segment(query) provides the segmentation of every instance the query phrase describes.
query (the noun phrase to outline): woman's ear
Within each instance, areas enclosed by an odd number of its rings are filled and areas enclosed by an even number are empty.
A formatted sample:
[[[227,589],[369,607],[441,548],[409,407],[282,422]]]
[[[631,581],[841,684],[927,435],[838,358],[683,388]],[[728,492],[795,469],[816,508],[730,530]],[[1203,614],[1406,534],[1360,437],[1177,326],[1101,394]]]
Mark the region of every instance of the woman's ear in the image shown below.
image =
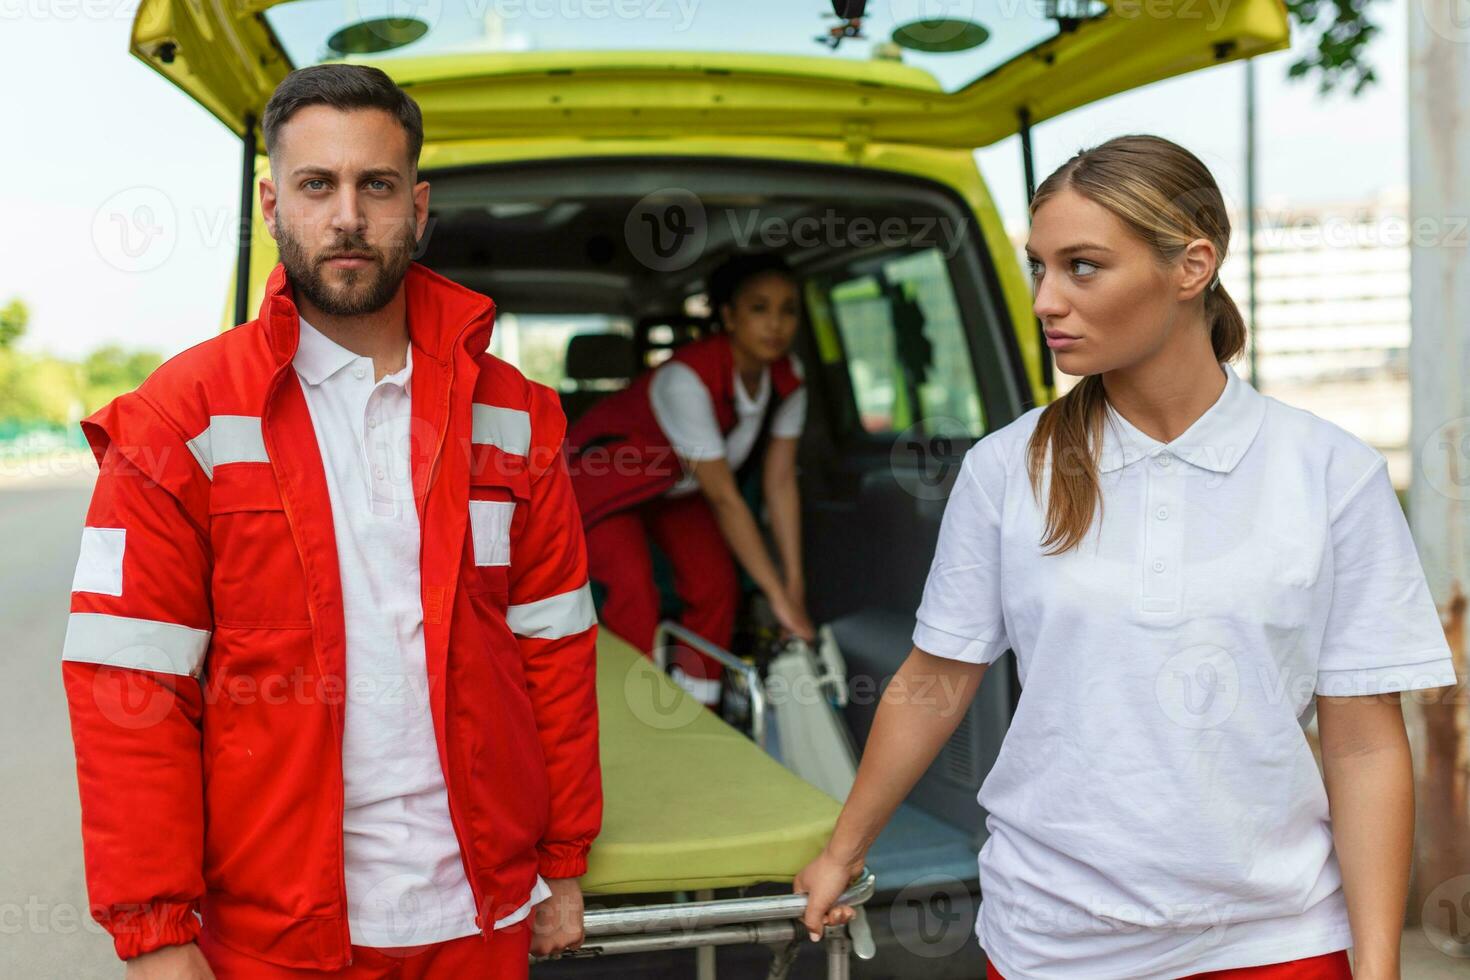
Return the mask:
[[[1214,246],[1208,239],[1200,238],[1188,243],[1180,259],[1181,278],[1179,283],[1180,299],[1185,300],[1192,299],[1206,289],[1216,274],[1218,263],[1218,257]]]

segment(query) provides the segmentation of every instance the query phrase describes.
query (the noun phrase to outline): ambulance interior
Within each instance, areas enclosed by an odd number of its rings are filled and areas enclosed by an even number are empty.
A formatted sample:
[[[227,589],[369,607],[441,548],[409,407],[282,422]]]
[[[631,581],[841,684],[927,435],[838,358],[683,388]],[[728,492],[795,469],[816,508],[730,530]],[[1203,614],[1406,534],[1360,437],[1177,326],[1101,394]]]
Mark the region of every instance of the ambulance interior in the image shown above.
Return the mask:
[[[498,316],[491,350],[559,391],[569,418],[708,328],[703,277],[731,251],[765,248],[784,254],[802,284],[803,321],[795,342],[809,388],[807,419],[799,450],[804,562],[811,619],[831,625],[849,672],[850,695],[842,715],[859,752],[871,725],[881,687],[905,658],[947,494],[964,451],[980,436],[1021,413],[1019,356],[989,252],[967,203],[936,183],[858,170],[730,160],[650,157],[618,162],[601,159],[432,172],[431,215],[421,262],[497,300]],[[915,883],[951,882],[962,898],[978,896],[975,855],[986,836],[975,793],[992,764],[1019,693],[1009,653],[993,666],[954,735],[875,845],[868,861],[879,888],[867,907],[879,956],[856,969],[858,977],[901,974],[922,962],[897,932],[924,928],[922,917],[881,914]],[[644,202],[698,202],[680,213],[681,228],[704,239],[688,257],[636,254],[624,227]],[[926,977],[976,976],[982,957],[971,935],[963,951],[923,962]],[[637,964],[614,956],[607,975],[685,976],[688,962],[666,956]],[[754,969],[770,957],[757,948],[732,946],[719,949],[721,970],[745,957]],[[537,977],[599,975],[585,962],[537,964]],[[957,904],[937,914],[969,914],[961,933],[972,927],[974,906]],[[759,507],[757,479],[746,491]]]

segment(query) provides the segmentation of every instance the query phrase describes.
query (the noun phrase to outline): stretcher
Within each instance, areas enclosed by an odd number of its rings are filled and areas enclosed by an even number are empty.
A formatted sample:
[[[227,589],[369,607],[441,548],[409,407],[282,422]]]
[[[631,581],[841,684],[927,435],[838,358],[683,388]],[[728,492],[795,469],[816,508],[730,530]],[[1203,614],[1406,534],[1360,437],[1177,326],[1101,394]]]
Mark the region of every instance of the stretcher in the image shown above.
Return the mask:
[[[602,957],[657,950],[694,949],[699,980],[714,980],[716,946],[758,942],[775,947],[769,978],[784,977],[808,935],[800,920],[806,897],[790,894],[713,898],[714,891],[772,882],[786,883],[825,846],[841,806],[835,799],[799,778],[767,754],[759,744],[769,711],[756,669],[674,623],[662,623],[656,645],[660,662],[667,637],[695,647],[732,670],[750,695],[754,739],[731,727],[680,688],[657,664],[611,632],[599,630],[598,686],[604,819],[580,883],[586,902],[584,943],[555,959]],[[848,978],[850,955],[873,956],[872,939],[861,907],[874,892],[874,876],[866,868],[839,900],[858,909],[851,924],[826,927],[823,938],[829,979]],[[646,905],[631,897],[674,892],[673,902]]]

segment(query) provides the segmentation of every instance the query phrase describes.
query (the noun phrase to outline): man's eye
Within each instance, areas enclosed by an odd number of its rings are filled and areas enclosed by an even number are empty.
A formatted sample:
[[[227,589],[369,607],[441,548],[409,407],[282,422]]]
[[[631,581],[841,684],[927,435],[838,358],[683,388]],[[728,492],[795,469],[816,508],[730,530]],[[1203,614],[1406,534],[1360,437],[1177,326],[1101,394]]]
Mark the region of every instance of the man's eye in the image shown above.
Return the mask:
[[[371,185],[377,185],[378,189],[388,189],[389,186],[386,181],[375,179],[369,182]]]
[[[313,185],[326,185],[324,180],[317,178],[308,180],[305,184],[306,188],[314,190],[319,188],[313,187]]]

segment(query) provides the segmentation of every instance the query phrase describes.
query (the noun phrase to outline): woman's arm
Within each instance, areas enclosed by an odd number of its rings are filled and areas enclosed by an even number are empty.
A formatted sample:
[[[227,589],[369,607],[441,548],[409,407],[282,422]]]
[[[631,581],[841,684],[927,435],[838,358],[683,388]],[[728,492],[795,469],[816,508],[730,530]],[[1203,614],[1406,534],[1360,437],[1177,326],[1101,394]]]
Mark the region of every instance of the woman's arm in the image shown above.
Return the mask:
[[[1318,727],[1334,837],[1354,941],[1354,976],[1360,980],[1399,980],[1399,954],[1411,863],[1414,810],[1412,764],[1398,693],[1380,695],[1345,697],[1318,696]]]
[[[788,596],[796,605],[805,607],[805,596],[801,546],[800,505],[796,474],[796,460],[799,439],[771,436],[763,463],[763,490],[773,535],[782,565],[783,579]]]
[[[693,472],[702,492],[711,506],[721,531],[736,558],[760,589],[768,595],[782,591],[780,577],[761,536],[757,523],[737,485],[727,460],[722,458],[686,462]]]
[[[953,733],[973,699],[988,666],[937,656],[914,647],[882,694],[853,785],[825,850],[794,879],[793,891],[808,894],[808,905],[802,920],[815,940],[824,925],[847,922],[854,912],[850,906],[832,906],[854,876],[861,872],[869,849],[895,811]]]
[[[789,631],[809,641],[816,637],[804,612],[794,606],[788,598],[782,582],[753,515],[741,494],[726,460],[721,458],[685,462],[693,471],[701,490],[710,504],[719,527],[737,560],[768,599],[779,622]]]

